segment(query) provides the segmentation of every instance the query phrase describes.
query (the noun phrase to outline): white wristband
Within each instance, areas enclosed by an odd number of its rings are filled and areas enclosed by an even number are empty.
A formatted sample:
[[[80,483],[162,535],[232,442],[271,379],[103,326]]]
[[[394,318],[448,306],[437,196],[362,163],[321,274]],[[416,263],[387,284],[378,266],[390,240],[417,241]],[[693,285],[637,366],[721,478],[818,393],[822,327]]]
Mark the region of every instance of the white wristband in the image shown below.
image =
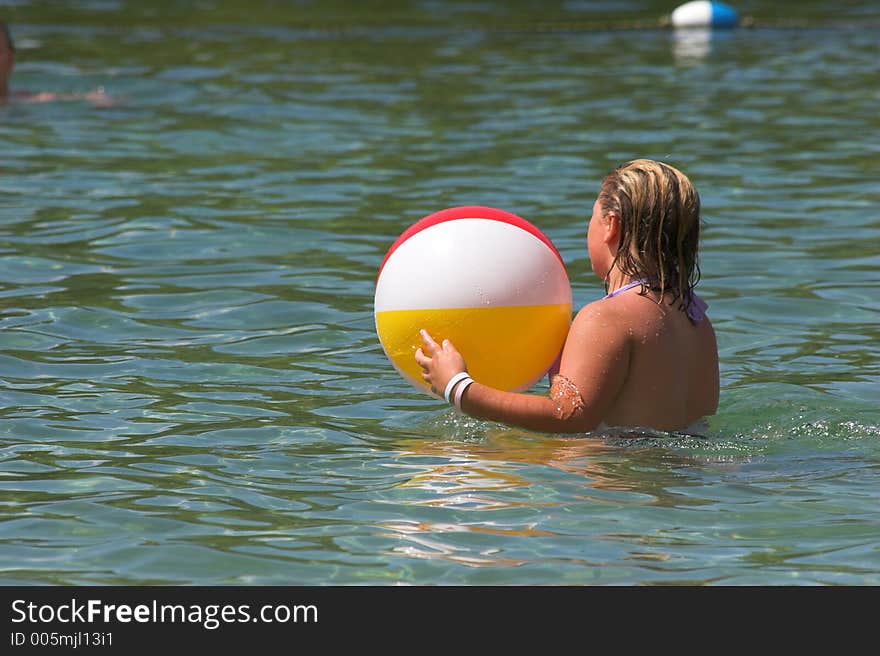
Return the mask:
[[[455,391],[453,405],[460,411],[462,410],[461,403],[462,395],[469,385],[475,382],[473,378],[469,377],[461,382],[458,386]]]
[[[453,389],[457,383],[467,378],[469,378],[469,374],[465,371],[456,374],[450,379],[446,387],[444,395],[445,399],[447,403],[451,403],[450,395]]]

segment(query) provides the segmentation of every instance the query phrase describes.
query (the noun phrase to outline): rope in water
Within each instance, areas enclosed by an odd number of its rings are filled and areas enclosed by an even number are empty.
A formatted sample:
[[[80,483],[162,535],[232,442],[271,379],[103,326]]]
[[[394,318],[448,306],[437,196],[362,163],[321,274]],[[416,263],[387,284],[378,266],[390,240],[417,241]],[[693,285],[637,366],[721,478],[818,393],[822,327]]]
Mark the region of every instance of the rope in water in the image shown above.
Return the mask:
[[[656,19],[609,21],[573,21],[564,19],[527,22],[497,22],[490,24],[434,24],[430,23],[398,24],[391,23],[380,25],[367,23],[361,24],[318,25],[314,24],[292,24],[287,27],[331,34],[343,34],[353,32],[368,32],[401,29],[411,29],[450,30],[468,32],[507,33],[575,33],[672,29],[685,31],[719,29],[707,27],[673,27],[669,16]],[[758,19],[746,16],[741,18],[736,27],[720,28],[720,32],[739,28],[756,29],[859,30],[880,28],[880,20],[848,20],[793,18]]]

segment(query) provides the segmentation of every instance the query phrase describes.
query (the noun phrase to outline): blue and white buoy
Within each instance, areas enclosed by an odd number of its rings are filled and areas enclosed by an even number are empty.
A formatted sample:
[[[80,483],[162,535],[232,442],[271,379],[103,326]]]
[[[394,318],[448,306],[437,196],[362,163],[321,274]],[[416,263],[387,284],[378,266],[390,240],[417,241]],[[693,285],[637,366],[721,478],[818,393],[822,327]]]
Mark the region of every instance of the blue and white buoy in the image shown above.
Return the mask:
[[[739,18],[735,9],[723,3],[707,0],[695,0],[681,5],[674,10],[670,17],[671,25],[676,28],[700,27],[705,28],[729,28],[737,26],[739,22]]]

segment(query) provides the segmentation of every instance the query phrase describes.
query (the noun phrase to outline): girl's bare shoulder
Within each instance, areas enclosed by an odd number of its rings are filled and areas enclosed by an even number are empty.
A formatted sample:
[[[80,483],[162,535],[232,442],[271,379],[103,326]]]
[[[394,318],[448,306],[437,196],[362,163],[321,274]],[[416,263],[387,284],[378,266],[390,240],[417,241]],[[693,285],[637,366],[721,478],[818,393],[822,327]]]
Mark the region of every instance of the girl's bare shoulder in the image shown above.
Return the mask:
[[[642,334],[664,332],[670,322],[674,324],[680,319],[679,315],[683,314],[667,304],[658,303],[656,299],[634,293],[630,293],[616,297],[599,299],[584,306],[577,314],[572,324],[572,329],[576,334],[601,336],[602,339],[609,339],[613,333],[623,339],[642,338]]]
[[[627,331],[621,329],[626,327],[632,320],[632,310],[616,302],[616,298],[608,299],[604,298],[587,304],[578,311],[571,325],[570,332],[575,335],[585,338],[608,340],[614,335],[623,332],[624,336]]]
[[[582,308],[575,317],[575,321],[590,322],[598,321],[603,322],[627,320],[656,312],[657,303],[633,293],[611,298],[605,297],[589,303]]]

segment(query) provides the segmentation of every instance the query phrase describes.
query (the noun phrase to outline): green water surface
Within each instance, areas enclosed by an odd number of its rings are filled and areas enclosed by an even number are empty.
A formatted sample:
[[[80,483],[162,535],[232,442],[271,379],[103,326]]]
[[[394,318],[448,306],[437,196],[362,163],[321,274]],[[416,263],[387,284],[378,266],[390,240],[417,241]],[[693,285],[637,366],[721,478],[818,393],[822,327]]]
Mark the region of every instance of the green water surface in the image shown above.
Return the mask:
[[[8,584],[825,584],[880,584],[880,329],[880,132],[877,9],[873,3],[739,2],[756,26],[711,34],[676,33],[658,25],[675,3],[392,2],[379,11],[364,4],[254,1],[57,3],[24,0],[3,11],[19,48],[12,89],[76,94],[102,87],[114,102],[109,107],[78,100],[0,105],[0,582]],[[372,305],[376,272],[390,243],[412,222],[445,206],[494,205],[530,219],[552,239],[567,262],[577,307],[603,294],[586,261],[585,226],[601,177],[617,163],[640,155],[669,161],[688,173],[701,192],[705,216],[700,293],[709,303],[721,354],[722,398],[708,438],[609,434],[562,439],[470,420],[413,389],[390,367],[375,334]]]

